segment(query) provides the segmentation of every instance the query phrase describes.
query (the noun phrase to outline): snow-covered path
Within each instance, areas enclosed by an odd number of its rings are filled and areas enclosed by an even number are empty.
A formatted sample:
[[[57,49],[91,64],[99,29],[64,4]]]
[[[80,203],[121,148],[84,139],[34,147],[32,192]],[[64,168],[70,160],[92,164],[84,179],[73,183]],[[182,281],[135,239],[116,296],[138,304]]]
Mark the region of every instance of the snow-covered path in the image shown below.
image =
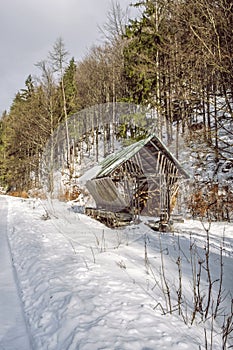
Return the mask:
[[[7,202],[4,198],[0,197],[0,267],[1,265],[0,274],[0,350],[16,350],[20,349],[27,350],[31,350],[31,348],[27,330],[17,287],[14,270],[12,264],[12,260],[7,237]]]
[[[56,201],[0,197],[0,263],[2,267],[0,277],[0,350],[169,350],[204,350],[206,341],[209,349],[216,350],[223,349],[222,344],[221,328],[223,321],[221,315],[214,321],[201,319],[200,315],[196,315],[195,322],[191,323],[193,315],[193,286],[192,261],[205,258],[206,232],[200,222],[189,220],[174,226],[174,232],[159,233],[152,230],[142,222],[138,225],[131,225],[126,228],[112,230],[79,212],[76,203],[64,203]],[[210,233],[210,265],[213,284],[211,299],[214,307],[219,289],[217,283],[221,270],[220,247],[222,251],[222,260],[224,269],[222,278],[221,311],[231,319],[231,297],[233,293],[232,267],[233,249],[233,223],[212,223]],[[182,278],[182,316],[177,312],[177,293],[179,282],[177,267],[178,258],[181,258]],[[199,293],[204,296],[208,290],[204,269]],[[164,278],[169,288],[171,307],[170,313],[166,290],[164,290]],[[3,287],[7,285],[7,292]],[[29,341],[26,334],[30,335]],[[228,339],[231,346],[232,341]]]

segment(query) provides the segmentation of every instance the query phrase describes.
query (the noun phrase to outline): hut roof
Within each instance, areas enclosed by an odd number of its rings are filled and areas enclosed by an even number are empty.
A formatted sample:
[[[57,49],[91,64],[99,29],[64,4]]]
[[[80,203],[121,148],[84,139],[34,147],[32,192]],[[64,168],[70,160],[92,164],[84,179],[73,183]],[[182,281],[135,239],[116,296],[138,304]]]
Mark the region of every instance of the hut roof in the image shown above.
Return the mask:
[[[172,161],[179,171],[184,177],[189,178],[189,175],[184,169],[180,163],[172,154],[162,141],[154,134],[152,134],[146,138],[130,145],[104,159],[100,164],[101,170],[97,173],[96,178],[100,178],[105,177],[109,175],[122,164],[128,160],[141,150],[144,146],[150,143],[157,151],[161,151],[171,161]]]

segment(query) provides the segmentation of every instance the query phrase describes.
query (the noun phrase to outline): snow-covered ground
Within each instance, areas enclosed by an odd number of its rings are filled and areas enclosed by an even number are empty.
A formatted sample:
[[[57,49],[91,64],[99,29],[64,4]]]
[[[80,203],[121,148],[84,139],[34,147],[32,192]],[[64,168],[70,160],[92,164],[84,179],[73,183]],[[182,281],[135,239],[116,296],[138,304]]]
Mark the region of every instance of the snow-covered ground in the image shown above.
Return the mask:
[[[12,259],[7,237],[7,207],[6,200],[0,197],[0,264],[1,268],[0,273],[0,349],[2,350],[6,349],[9,350],[20,349],[29,350],[31,349],[30,340],[30,335],[26,327],[22,305],[17,288],[18,283],[15,283],[15,272],[12,263]]]
[[[104,349],[113,350],[212,349],[216,350],[224,349],[222,335],[230,332],[232,325],[233,265],[233,223],[213,223],[209,226],[198,221],[187,220],[183,223],[174,224],[174,230],[170,233],[159,233],[150,229],[145,222],[122,229],[112,230],[84,215],[78,213],[74,203],[51,202],[32,199],[25,200],[4,196],[8,202],[7,232],[12,259],[16,285],[22,302],[28,336],[33,350],[97,350]],[[0,350],[26,350],[19,346],[11,347],[0,339]],[[8,300],[10,312],[14,313],[14,306],[11,307],[11,294]],[[233,345],[229,334],[227,346]]]

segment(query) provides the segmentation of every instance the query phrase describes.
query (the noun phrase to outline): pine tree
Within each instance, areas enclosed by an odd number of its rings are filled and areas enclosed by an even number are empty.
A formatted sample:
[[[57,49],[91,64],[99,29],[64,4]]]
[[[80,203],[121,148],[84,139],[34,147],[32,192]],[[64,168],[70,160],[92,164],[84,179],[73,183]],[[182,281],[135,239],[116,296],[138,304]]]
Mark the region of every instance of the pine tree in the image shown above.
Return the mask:
[[[78,111],[79,107],[77,94],[76,73],[77,68],[76,65],[74,58],[72,58],[69,63],[69,64],[65,70],[63,79],[64,81],[64,88],[65,92],[66,100],[67,115],[70,116]]]

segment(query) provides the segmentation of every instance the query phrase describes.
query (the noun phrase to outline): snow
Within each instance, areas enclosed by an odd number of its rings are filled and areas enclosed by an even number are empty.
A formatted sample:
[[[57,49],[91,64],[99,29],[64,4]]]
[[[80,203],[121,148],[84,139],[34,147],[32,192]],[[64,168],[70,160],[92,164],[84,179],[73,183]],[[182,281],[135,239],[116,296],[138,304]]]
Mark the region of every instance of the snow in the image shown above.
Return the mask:
[[[81,176],[78,179],[78,183],[83,186],[85,186],[87,181],[92,179],[93,178],[100,172],[101,168],[101,166],[100,165],[96,165],[92,167],[88,170]]]
[[[12,268],[10,252],[8,248],[8,244],[6,232],[7,225],[6,227],[7,208],[4,201],[0,199],[1,206],[0,207],[1,220],[0,233],[0,264],[1,268],[0,273],[0,322],[0,349],[7,349],[12,350],[16,349],[16,344],[18,349],[30,350],[30,345],[29,341],[30,337],[28,337],[21,303],[18,295],[17,286],[14,282],[14,271]]]
[[[208,349],[222,349],[221,327],[224,321],[223,314],[231,316],[231,300],[233,292],[233,249],[233,223],[227,223],[203,223],[186,219],[184,223],[175,223],[173,232],[159,233],[152,230],[143,222],[123,229],[111,229],[83,214],[75,213],[75,203],[64,203],[56,201],[42,201],[38,199],[24,199],[1,196],[0,200],[1,216],[0,220],[1,262],[8,261],[4,266],[4,274],[0,274],[0,297],[1,301],[0,332],[0,349],[9,350],[15,349],[50,350],[98,350],[102,349],[117,350],[205,349],[205,333],[208,341]],[[209,262],[213,288],[209,317],[203,321],[199,313],[192,323],[193,307],[193,289],[192,260],[203,265],[208,246],[206,237],[209,231]],[[222,300],[218,318],[213,320],[211,310],[215,308],[215,302],[219,291],[220,265],[220,254],[221,250],[224,269],[222,287]],[[180,315],[178,311],[177,292],[179,285],[178,256],[181,260],[182,276],[182,311]],[[204,300],[202,305],[206,306],[208,287],[207,275],[203,268],[201,290]],[[169,299],[165,289],[165,281],[169,285],[171,308],[169,310]],[[14,318],[20,316],[16,331],[14,327]],[[12,326],[7,334],[7,322]],[[9,246],[4,240],[3,235],[9,240]],[[7,285],[3,280],[7,275]],[[230,339],[228,345],[233,345]],[[16,338],[19,333],[22,337]],[[5,222],[7,216],[7,227]]]

